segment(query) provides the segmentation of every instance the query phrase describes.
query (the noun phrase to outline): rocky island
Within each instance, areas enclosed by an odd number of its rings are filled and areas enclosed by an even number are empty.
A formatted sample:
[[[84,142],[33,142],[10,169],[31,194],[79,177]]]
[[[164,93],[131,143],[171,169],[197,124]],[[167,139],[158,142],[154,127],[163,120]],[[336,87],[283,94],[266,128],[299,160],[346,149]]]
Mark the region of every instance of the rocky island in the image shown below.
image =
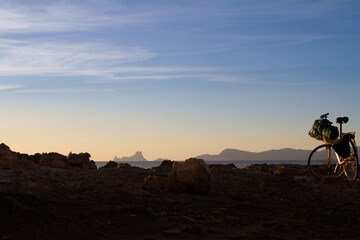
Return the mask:
[[[147,161],[142,154],[142,152],[141,151],[137,151],[133,156],[127,157],[117,158],[119,157],[114,157],[114,162],[126,162]]]
[[[232,165],[206,165],[202,159],[189,159],[182,164],[171,161],[164,161],[157,167],[150,169],[143,169],[120,163],[110,162],[101,169],[97,169],[88,153],[63,155],[55,153],[46,153],[31,155],[14,152],[4,144],[0,144],[0,239],[141,239],[145,240],[176,239],[356,239],[360,234],[360,211],[359,205],[360,189],[359,182],[350,182],[342,178],[325,178],[318,182],[309,176],[306,166],[298,165],[252,165],[244,169],[239,169]]]

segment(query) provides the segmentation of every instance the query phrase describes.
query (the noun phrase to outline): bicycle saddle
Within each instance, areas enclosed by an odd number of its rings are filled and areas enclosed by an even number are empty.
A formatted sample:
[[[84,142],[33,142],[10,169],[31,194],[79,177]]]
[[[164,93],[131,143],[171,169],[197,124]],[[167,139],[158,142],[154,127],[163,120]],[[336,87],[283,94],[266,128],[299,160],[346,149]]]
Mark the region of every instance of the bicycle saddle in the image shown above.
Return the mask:
[[[342,124],[343,123],[347,123],[349,120],[349,118],[345,116],[346,117],[339,117],[336,119],[336,123]]]

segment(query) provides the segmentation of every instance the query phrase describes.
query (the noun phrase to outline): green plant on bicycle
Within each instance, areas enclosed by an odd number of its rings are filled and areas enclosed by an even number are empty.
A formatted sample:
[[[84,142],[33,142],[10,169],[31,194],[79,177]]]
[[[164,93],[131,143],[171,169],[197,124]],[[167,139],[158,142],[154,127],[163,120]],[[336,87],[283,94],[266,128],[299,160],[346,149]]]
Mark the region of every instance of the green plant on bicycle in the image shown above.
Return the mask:
[[[309,133],[310,136],[325,143],[315,148],[310,154],[308,158],[308,168],[312,176],[318,179],[322,179],[324,177],[329,177],[334,176],[338,177],[345,175],[349,181],[355,181],[358,174],[358,161],[357,146],[355,140],[355,132],[343,133],[342,130],[342,124],[348,123],[349,117],[340,117],[335,120],[340,126],[340,132],[338,132],[337,127],[331,125],[332,123],[327,119],[328,113],[323,115],[319,119],[314,122],[312,130]]]

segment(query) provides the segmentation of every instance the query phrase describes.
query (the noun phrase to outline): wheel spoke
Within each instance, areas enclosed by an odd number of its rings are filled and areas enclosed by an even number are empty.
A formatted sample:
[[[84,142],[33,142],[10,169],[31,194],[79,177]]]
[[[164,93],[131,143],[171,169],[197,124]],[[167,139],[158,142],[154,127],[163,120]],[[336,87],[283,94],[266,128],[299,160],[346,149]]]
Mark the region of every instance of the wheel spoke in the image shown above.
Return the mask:
[[[347,178],[352,181],[356,180],[357,174],[357,161],[356,157],[352,154],[347,158],[344,163],[344,171]]]
[[[334,160],[335,155],[331,147],[331,145],[325,144],[319,146],[313,150],[309,156],[308,161],[308,167],[310,172],[315,178],[320,179],[324,177],[336,176],[337,175],[342,172],[342,168],[341,166],[337,168],[335,167],[337,167],[335,159]]]

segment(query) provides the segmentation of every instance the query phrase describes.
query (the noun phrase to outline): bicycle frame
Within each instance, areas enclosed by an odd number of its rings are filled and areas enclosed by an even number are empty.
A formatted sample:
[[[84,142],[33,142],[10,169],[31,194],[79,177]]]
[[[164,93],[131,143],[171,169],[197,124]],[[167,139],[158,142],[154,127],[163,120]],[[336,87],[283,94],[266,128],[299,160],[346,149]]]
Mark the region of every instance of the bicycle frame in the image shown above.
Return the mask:
[[[328,167],[331,163],[331,150],[332,146],[333,145],[329,144],[326,146],[327,156],[326,164]],[[341,164],[342,160],[340,156],[334,151],[336,158],[339,164]]]

